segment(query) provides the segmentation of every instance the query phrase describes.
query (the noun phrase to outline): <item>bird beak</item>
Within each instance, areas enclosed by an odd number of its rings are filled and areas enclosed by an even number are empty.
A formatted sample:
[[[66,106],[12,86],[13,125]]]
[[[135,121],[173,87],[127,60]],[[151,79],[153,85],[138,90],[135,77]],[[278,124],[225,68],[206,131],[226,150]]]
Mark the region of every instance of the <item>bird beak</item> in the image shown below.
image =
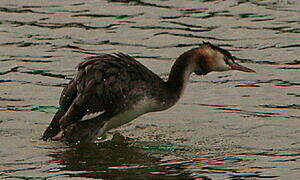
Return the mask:
[[[237,63],[230,63],[229,66],[230,66],[232,70],[236,70],[246,72],[253,72],[254,74],[255,71],[251,69],[241,65]]]

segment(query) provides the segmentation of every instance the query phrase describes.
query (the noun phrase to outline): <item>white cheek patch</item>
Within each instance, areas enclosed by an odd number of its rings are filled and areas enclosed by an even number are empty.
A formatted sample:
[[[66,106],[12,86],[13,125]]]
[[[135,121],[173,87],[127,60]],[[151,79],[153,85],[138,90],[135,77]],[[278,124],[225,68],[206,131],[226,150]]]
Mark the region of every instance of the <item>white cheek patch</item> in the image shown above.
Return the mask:
[[[227,71],[231,69],[229,65],[227,65],[224,59],[225,58],[223,54],[217,53],[216,53],[214,61],[213,66],[211,67],[213,71]]]

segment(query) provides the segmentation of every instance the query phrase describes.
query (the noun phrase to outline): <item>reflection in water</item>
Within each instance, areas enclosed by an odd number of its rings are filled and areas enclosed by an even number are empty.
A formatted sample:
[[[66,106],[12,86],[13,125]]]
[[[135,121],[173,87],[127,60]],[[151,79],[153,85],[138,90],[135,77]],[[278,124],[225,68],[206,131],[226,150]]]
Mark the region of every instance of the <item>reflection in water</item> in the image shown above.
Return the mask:
[[[82,144],[76,145],[63,152],[54,153],[50,154],[54,162],[58,163],[61,168],[57,171],[56,167],[53,169],[49,169],[49,173],[60,172],[58,178],[61,176],[76,177],[101,178],[108,179],[117,179],[125,177],[131,179],[189,179],[190,177],[185,174],[181,167],[175,163],[171,163],[167,165],[161,163],[159,159],[152,156],[141,149],[128,146],[124,144],[116,144],[109,141],[104,143],[94,144]]]
[[[107,141],[103,143],[93,144],[88,143],[84,144],[75,145],[66,150],[52,153],[48,155],[54,159],[50,160],[58,164],[46,171],[57,177],[82,177],[93,178],[116,179],[125,177],[135,179],[192,179],[196,178],[207,179],[224,177],[224,174],[231,178],[276,178],[276,175],[261,175],[263,169],[273,168],[271,167],[258,167],[253,166],[251,170],[246,171],[240,168],[242,166],[249,166],[250,156],[259,159],[265,157],[269,157],[272,162],[285,162],[294,161],[300,159],[300,154],[295,152],[288,152],[284,153],[280,152],[264,151],[253,151],[249,150],[244,152],[218,152],[202,153],[192,159],[188,160],[174,156],[162,151],[158,152],[158,149],[148,149],[134,147],[130,145],[123,144]],[[155,158],[153,152],[160,157]],[[141,146],[149,147],[148,143]]]

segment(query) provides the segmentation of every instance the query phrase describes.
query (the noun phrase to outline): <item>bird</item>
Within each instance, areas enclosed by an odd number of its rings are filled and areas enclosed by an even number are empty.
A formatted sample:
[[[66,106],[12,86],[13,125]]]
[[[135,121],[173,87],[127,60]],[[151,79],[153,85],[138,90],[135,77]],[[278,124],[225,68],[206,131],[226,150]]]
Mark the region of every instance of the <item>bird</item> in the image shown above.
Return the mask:
[[[229,51],[209,42],[202,42],[199,46],[191,49],[185,52],[178,57],[171,68],[168,79],[164,80],[141,63],[131,56],[120,52],[111,54],[102,54],[85,58],[77,67],[78,72],[75,76],[62,91],[59,101],[59,107],[50,124],[44,132],[41,139],[46,140],[62,141],[70,143],[87,142],[94,142],[97,138],[102,136],[109,130],[116,128],[129,122],[146,113],[166,110],[175,105],[182,95],[192,73],[202,76],[214,71],[219,72],[232,70],[236,70],[246,72],[256,72],[235,62],[236,58]]]

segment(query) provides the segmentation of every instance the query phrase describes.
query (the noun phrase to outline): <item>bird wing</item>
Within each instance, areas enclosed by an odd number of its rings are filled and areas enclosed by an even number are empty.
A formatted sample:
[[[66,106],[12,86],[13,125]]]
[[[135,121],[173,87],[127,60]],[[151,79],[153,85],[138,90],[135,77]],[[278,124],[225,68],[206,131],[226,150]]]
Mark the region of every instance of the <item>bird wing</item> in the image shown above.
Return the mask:
[[[81,120],[86,115],[87,115],[99,112],[110,112],[114,114],[129,107],[130,103],[134,103],[134,99],[139,99],[147,90],[145,84],[155,82],[159,77],[143,65],[130,56],[120,53],[115,54],[106,54],[99,56],[95,56],[87,58],[78,65],[78,72],[75,78],[71,80],[62,92],[59,103],[59,108],[45,132],[42,138],[47,139],[53,137],[60,131],[61,127],[65,127],[73,123]],[[134,87],[135,91],[131,91]]]

